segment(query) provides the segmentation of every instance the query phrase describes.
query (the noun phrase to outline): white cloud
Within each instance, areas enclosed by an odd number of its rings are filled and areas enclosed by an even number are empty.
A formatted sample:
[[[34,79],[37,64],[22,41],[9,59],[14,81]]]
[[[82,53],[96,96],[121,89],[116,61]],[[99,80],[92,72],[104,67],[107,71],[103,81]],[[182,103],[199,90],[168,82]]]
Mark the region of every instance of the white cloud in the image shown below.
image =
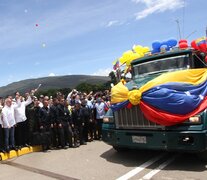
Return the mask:
[[[53,73],[51,73],[47,76],[52,77],[57,76]]]
[[[112,20],[114,21],[109,21],[106,26],[106,27],[110,27],[114,25],[116,25],[120,22],[116,20]]]
[[[125,22],[124,21],[112,20],[110,21],[103,26],[107,27],[118,26],[125,24]]]
[[[107,68],[105,69],[100,69],[93,73],[92,75],[99,76],[108,76],[109,74],[112,70],[111,68]]]
[[[160,13],[169,10],[173,10],[181,8],[184,6],[184,0],[133,0],[131,1],[137,3],[141,3],[145,5],[146,7],[145,9],[135,14],[137,20],[142,19],[154,13]]]

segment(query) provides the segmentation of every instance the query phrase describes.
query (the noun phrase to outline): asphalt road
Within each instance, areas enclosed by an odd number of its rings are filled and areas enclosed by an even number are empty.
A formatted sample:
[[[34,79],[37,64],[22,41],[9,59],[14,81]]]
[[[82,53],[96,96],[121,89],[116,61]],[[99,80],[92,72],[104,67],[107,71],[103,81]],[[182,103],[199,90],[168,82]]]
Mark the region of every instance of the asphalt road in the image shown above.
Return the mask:
[[[201,161],[194,154],[169,153],[158,151],[129,151],[122,153],[118,153],[109,146],[100,141],[95,141],[76,149],[59,150],[55,150],[45,153],[41,152],[29,154],[7,161],[2,162],[0,165],[0,179],[9,180],[22,180],[26,179],[35,180],[39,179],[43,180],[54,179],[68,180],[72,179],[95,180],[107,180],[116,179],[121,180],[130,179],[135,180],[142,179],[165,180],[207,180],[207,163]]]

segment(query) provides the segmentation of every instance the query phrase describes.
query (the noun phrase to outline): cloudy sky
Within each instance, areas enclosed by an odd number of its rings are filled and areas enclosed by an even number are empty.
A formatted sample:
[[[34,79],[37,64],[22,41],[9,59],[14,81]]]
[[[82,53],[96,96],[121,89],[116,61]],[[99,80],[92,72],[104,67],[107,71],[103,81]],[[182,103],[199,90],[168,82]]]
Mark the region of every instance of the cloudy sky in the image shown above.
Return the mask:
[[[205,35],[205,29],[207,25],[207,12],[206,14],[207,1],[203,0],[106,0],[102,1],[92,0],[11,0],[0,0],[0,63],[1,71],[0,86],[6,85],[12,82],[30,78],[49,76],[76,74],[103,75],[108,75],[112,67],[112,62],[117,58],[121,56],[123,52],[131,49],[134,44],[139,44],[145,46],[151,46],[151,43],[156,40],[165,40],[172,37],[179,38],[176,19],[180,22],[182,38],[186,37],[193,32],[188,41]]]

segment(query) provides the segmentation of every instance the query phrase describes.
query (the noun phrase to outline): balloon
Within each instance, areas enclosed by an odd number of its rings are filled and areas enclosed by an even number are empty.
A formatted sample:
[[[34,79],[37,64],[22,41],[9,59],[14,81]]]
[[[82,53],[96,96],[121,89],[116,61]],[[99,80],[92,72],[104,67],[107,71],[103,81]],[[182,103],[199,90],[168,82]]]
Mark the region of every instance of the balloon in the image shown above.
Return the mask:
[[[152,44],[152,48],[155,49],[159,49],[161,45],[161,42],[157,41],[154,41]]]
[[[167,41],[162,41],[160,47],[163,45],[167,45]]]
[[[188,45],[187,40],[183,39],[182,38],[179,42],[179,47],[180,49],[184,49],[188,48]]]
[[[198,50],[198,46],[196,44],[196,40],[193,40],[191,43],[191,47],[195,49],[196,50]]]
[[[151,52],[153,54],[161,52],[160,51],[160,49],[153,49]]]
[[[207,52],[207,50],[206,43],[201,43],[203,44],[199,44],[198,47],[201,52]]]
[[[130,58],[133,53],[131,50],[129,50],[123,53],[123,58],[127,59],[131,59]]]
[[[126,65],[129,66],[130,66],[132,60],[128,59],[126,62]]]
[[[146,46],[144,47],[143,47],[142,51],[144,52],[142,53],[146,53],[150,51],[150,48]]]
[[[37,24],[34,26],[38,27],[40,25]]]
[[[162,46],[161,44],[160,51],[162,52],[163,51],[167,51],[168,47],[167,45],[163,44]]]
[[[121,64],[123,64],[127,61],[122,57],[120,57],[119,60]]]
[[[179,43],[187,43],[187,40],[183,39],[179,40]]]
[[[131,50],[127,50],[129,51],[124,52],[122,56],[122,58],[120,58],[120,61],[122,64],[127,63],[125,64],[130,65],[131,61],[131,60],[133,53]]]
[[[179,43],[179,47],[180,49],[184,49],[188,48],[188,44],[184,42],[180,42],[182,43]]]
[[[177,45],[177,40],[175,39],[169,39],[167,42],[167,44],[169,47],[173,47]]]
[[[207,52],[207,48],[206,47],[207,43],[206,42],[206,38],[204,37],[200,38],[199,38],[195,41],[198,48],[201,52]]]
[[[143,48],[141,45],[135,45],[134,47],[133,45],[133,50],[137,53],[141,52]]]
[[[133,60],[143,57],[145,55],[142,53],[143,54],[139,53],[134,53],[132,56],[132,60]]]

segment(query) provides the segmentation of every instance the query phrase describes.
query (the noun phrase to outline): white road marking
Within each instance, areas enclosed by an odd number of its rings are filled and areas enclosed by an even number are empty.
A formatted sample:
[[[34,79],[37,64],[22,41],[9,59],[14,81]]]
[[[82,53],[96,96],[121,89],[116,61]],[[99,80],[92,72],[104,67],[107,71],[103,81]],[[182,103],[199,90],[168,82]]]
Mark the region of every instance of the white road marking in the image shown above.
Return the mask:
[[[140,179],[141,180],[149,180],[155,175],[171,163],[180,155],[174,155],[173,157],[164,162],[155,169],[151,171]]]
[[[130,171],[124,175],[118,178],[117,180],[127,180],[134,176],[143,170],[147,167],[151,165],[157,161],[162,158],[167,154],[165,153],[162,154],[149,160],[138,167]]]

